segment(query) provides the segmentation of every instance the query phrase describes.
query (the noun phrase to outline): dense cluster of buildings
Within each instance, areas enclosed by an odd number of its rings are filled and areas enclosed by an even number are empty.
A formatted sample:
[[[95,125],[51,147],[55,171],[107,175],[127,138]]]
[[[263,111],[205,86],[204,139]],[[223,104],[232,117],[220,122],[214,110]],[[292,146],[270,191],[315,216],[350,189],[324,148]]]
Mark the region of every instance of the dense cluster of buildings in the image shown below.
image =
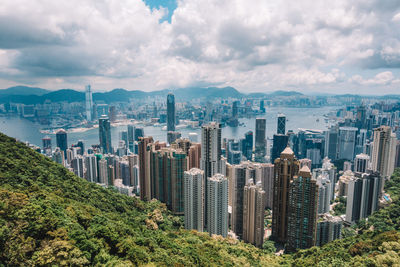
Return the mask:
[[[301,129],[296,133],[286,130],[286,118],[282,113],[277,116],[277,131],[270,140],[273,145],[268,145],[265,118],[256,119],[254,136],[249,130],[241,140],[222,139],[220,123],[214,122],[201,125],[201,136],[190,134],[189,139],[183,138],[176,130],[175,96],[170,93],[167,97],[167,116],[168,142],[159,142],[144,134],[143,129],[129,125],[126,131],[121,132],[118,147],[113,147],[111,140],[110,118],[104,115],[99,118],[99,144],[86,150],[82,141],[68,147],[67,133],[61,130],[56,133],[57,148],[52,151],[50,138],[43,138],[43,152],[73,171],[77,175],[90,181],[118,188],[122,192],[137,196],[146,201],[156,199],[166,204],[173,213],[184,217],[185,228],[208,232],[225,237],[229,235],[261,247],[266,237],[285,245],[287,252],[327,243],[341,237],[342,228],[369,216],[378,209],[384,195],[383,186],[400,162],[400,146],[396,136],[399,132],[399,112],[387,112],[378,106],[369,107],[361,106],[341,110],[337,113],[341,120],[326,131]],[[347,199],[345,214],[333,215],[336,197],[343,197]],[[271,223],[267,223],[265,209],[272,211]],[[92,103],[89,98],[86,109],[89,120]],[[86,96],[90,98],[91,92],[88,86]],[[233,107],[234,113],[238,106],[237,102]]]

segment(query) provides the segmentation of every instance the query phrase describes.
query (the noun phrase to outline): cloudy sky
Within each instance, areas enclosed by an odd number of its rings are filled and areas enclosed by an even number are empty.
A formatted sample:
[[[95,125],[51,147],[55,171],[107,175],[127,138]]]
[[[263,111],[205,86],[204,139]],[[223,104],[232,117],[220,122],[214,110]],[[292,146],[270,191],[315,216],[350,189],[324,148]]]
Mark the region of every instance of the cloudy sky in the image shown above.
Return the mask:
[[[0,88],[22,84],[50,89],[69,88],[83,90],[85,84],[92,84],[93,90],[109,90],[115,88],[138,89],[146,91],[194,86],[232,86],[243,92],[265,92],[277,90],[295,90],[303,92],[377,94],[400,93],[400,0],[318,0],[279,1],[255,0],[87,0],[1,0],[0,11]]]

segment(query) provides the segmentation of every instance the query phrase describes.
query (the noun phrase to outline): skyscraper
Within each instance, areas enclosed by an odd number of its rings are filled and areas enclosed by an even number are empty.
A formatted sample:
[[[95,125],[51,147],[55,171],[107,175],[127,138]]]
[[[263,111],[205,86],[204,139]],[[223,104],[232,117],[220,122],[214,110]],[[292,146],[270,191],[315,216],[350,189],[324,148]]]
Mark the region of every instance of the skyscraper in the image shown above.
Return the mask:
[[[275,160],[274,169],[274,192],[273,201],[272,224],[272,233],[271,238],[277,242],[282,243],[286,243],[287,239],[288,218],[288,214],[289,198],[288,200],[290,182],[292,181],[294,176],[298,174],[299,167],[299,163],[290,147],[287,147],[281,154],[281,156]]]
[[[175,98],[173,94],[171,93],[170,92],[167,96],[167,131],[175,131]]]
[[[138,147],[139,163],[139,180],[140,194],[141,200],[145,200],[150,201],[151,199],[150,176],[150,167],[149,165],[150,157],[147,146],[154,141],[152,137],[139,137]]]
[[[207,192],[206,196],[208,200],[207,201],[207,229],[211,236],[213,234],[220,235],[226,238],[228,230],[228,182],[223,174],[216,174],[212,177],[206,179],[208,180],[207,187]]]
[[[286,131],[286,116],[282,114],[279,114],[277,118],[277,134],[280,134],[285,135]]]
[[[204,202],[205,190],[204,171],[194,168],[184,172],[184,215],[185,229],[194,229],[201,232],[204,230]]]
[[[244,163],[239,165],[232,165],[231,181],[232,187],[232,204],[231,227],[233,232],[241,238],[242,238],[243,234],[243,211],[244,187],[247,183],[246,176],[247,167]]]
[[[205,184],[205,188],[209,188],[208,187],[208,178],[213,176],[218,173],[225,175],[226,174],[225,169],[221,160],[221,129],[219,125],[215,122],[211,122],[209,125],[202,126],[201,139],[201,152],[200,167],[204,172]],[[205,204],[205,220],[207,225],[208,221],[207,217],[209,213],[207,210],[209,206],[207,202],[209,199],[207,195],[209,190],[207,189],[205,199],[206,203]]]
[[[97,159],[95,155],[94,154],[84,155],[85,167],[86,171],[85,172],[85,179],[90,182],[97,182],[98,178],[97,167]]]
[[[377,210],[378,208],[379,195],[381,191],[380,189],[381,183],[382,178],[378,172],[369,171],[368,173],[355,173],[355,177],[349,181],[348,186],[348,190],[346,208],[346,222],[351,223],[357,222],[362,219],[367,217]]]
[[[83,157],[79,155],[80,156],[78,156],[71,160],[71,167],[72,167],[75,174],[76,175],[82,178],[84,178],[84,164]]]
[[[99,135],[100,147],[102,150],[103,154],[106,154],[113,153],[111,139],[111,134],[110,121],[108,117],[104,115],[99,119]]]
[[[396,143],[396,138],[394,134],[393,135],[390,126],[381,126],[381,127],[374,129],[374,134],[372,155],[371,159],[372,165],[372,170],[380,172],[381,176],[383,177],[382,182],[387,179],[393,174],[395,162]],[[383,183],[381,188],[383,191]]]
[[[318,187],[315,179],[312,178],[310,170],[307,166],[303,166],[298,175],[294,176],[293,180],[290,181],[289,192],[288,218],[287,239],[287,251],[295,251],[298,249],[305,249],[314,246],[316,242],[317,218],[318,192]]]
[[[241,148],[244,158],[245,156],[247,160],[252,160],[253,148],[253,132],[251,131],[249,131],[245,133],[245,135],[244,139],[241,140]]]
[[[265,161],[266,149],[266,119],[262,118],[256,118],[256,124],[255,129],[256,127],[255,140],[255,161],[258,162],[263,162]]]
[[[202,126],[201,139],[202,140],[201,145],[201,156],[200,165],[202,170],[204,170],[206,178],[211,177],[216,173],[220,173],[224,174],[225,173],[222,167],[221,158],[221,129],[218,123],[213,122],[205,126]]]
[[[66,151],[68,147],[67,136],[67,132],[65,130],[61,129],[57,131],[56,136],[56,141],[57,147],[59,147],[61,151],[65,152],[64,153],[64,158],[66,158]]]
[[[252,182],[244,187],[243,212],[243,240],[256,246],[261,247],[263,243],[264,231],[264,218],[265,196],[265,192],[262,188],[259,182],[256,186]]]
[[[288,146],[288,142],[289,138],[288,135],[276,134],[274,135],[273,136],[273,145],[272,149],[271,162],[275,162],[275,159],[279,157],[282,151]]]
[[[86,87],[85,93],[86,111],[86,118],[88,122],[92,121],[93,109],[93,103],[91,87],[92,86],[88,85]]]
[[[351,127],[340,127],[339,130],[339,159],[346,159],[352,161],[354,158],[355,154],[356,134],[358,130],[357,128]]]

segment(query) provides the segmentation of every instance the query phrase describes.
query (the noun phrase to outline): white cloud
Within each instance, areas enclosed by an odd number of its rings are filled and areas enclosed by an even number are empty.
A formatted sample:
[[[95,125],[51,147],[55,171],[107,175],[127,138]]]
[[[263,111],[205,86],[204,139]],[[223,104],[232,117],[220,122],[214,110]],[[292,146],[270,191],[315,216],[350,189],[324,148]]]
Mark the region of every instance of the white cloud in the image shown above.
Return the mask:
[[[400,1],[393,0],[383,3],[377,0],[365,1],[319,1],[303,0],[299,1],[229,0],[180,0],[170,22],[158,22],[169,12],[164,8],[151,10],[140,0],[35,1],[21,0],[3,0],[0,10],[0,78],[12,82],[33,83],[51,88],[66,87],[81,88],[90,81],[94,88],[109,89],[117,87],[147,90],[189,86],[199,84],[236,86],[239,90],[262,91],[279,89],[318,90],[337,88],[334,93],[347,90],[346,84],[360,87],[373,94],[373,86],[393,84],[396,79],[387,74],[400,67],[400,28],[398,24],[400,13]],[[370,69],[379,69],[380,73],[370,79],[361,78]],[[360,73],[347,80],[345,73]]]

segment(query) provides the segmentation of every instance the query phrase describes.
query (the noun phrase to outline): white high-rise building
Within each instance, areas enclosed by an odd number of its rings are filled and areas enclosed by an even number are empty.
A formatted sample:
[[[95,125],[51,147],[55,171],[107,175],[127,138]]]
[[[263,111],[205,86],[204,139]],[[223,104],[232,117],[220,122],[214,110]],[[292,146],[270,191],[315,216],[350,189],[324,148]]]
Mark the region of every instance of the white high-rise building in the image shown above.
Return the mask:
[[[395,160],[396,144],[396,136],[392,132],[390,126],[382,126],[375,129],[374,132],[373,147],[371,160],[372,166],[372,170],[380,172],[381,176],[383,177],[382,182],[386,179],[390,178],[394,171]],[[383,190],[383,183],[380,188]]]
[[[251,180],[250,183],[244,187],[243,210],[243,240],[256,246],[261,247],[263,243],[264,231],[264,219],[265,197],[265,192],[261,186],[261,182],[257,183],[255,186]]]
[[[223,174],[215,174],[212,178],[207,178],[208,182],[207,189],[207,229],[211,236],[213,234],[220,235],[226,238],[228,230],[228,181]]]
[[[336,167],[331,163],[330,159],[326,157],[323,161],[322,168],[319,168],[313,169],[313,177],[318,180],[318,176],[327,177],[329,180],[329,185],[330,189],[329,192],[330,200],[333,200],[335,196],[334,192],[335,190],[336,176]]]
[[[196,168],[193,168],[188,171],[184,171],[184,215],[185,229],[194,229],[201,232],[204,230],[204,194],[205,190],[204,183],[204,171]]]
[[[87,84],[85,92],[86,108],[86,115],[87,121],[92,121],[93,107],[93,103],[91,87],[92,86],[88,85]]]
[[[332,186],[329,179],[329,175],[326,173],[322,173],[324,174],[320,174],[317,178],[318,192],[318,214],[321,214],[329,212],[330,208],[330,202],[331,198],[332,190],[331,191]]]

